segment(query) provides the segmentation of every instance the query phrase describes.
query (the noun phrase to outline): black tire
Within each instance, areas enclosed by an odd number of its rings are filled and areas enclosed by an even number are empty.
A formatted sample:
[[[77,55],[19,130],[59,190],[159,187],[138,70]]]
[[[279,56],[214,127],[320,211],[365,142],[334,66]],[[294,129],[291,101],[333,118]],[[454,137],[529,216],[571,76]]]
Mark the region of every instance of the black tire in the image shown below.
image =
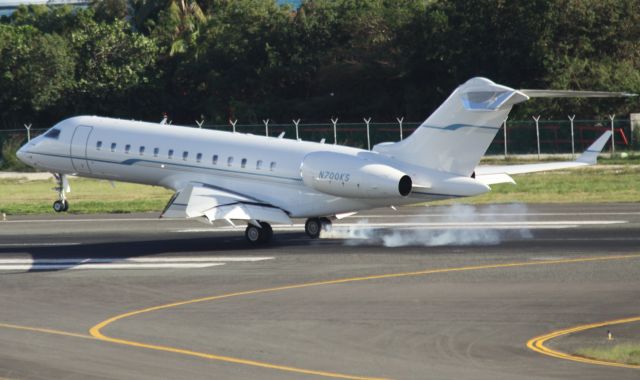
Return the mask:
[[[263,235],[262,229],[252,224],[248,224],[245,230],[245,237],[248,242],[253,245],[257,245],[261,243],[262,243]]]
[[[261,239],[261,243],[265,244],[270,242],[273,236],[273,232],[272,228],[269,223],[263,222],[259,222],[262,228],[261,235],[262,233]]]
[[[53,203],[53,210],[58,213],[65,211],[65,203],[67,203],[60,200],[58,200]],[[68,209],[68,204],[67,207]]]
[[[308,218],[305,224],[305,231],[308,236],[313,239],[319,238],[321,230],[322,226],[320,219],[321,218]]]
[[[67,212],[69,208],[69,204],[68,201],[64,200],[62,201],[64,206],[63,209],[64,212]]]

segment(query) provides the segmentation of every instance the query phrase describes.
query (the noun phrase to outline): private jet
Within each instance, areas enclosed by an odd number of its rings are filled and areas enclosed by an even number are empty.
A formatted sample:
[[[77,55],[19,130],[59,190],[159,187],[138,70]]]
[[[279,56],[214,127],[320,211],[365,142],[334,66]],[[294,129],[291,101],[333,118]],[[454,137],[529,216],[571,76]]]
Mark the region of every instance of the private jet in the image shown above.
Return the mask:
[[[231,224],[246,223],[245,237],[253,245],[268,243],[274,235],[270,224],[292,224],[292,218],[306,218],[305,233],[314,239],[335,220],[368,209],[428,202],[451,198],[476,196],[491,191],[490,184],[515,183],[509,175],[592,165],[610,137],[611,131],[604,132],[576,161],[502,166],[477,166],[513,106],[534,97],[598,97],[631,96],[625,93],[537,90],[516,90],[493,82],[485,78],[473,78],[455,89],[441,106],[405,140],[377,144],[370,150],[332,144],[202,129],[174,125],[91,116],[77,116],[62,121],[21,147],[17,153],[20,160],[36,168],[54,173],[57,183],[58,198],[52,206],[56,212],[68,211],[69,175],[160,186],[176,191],[160,216],[164,218],[194,218],[212,224],[217,221]]]

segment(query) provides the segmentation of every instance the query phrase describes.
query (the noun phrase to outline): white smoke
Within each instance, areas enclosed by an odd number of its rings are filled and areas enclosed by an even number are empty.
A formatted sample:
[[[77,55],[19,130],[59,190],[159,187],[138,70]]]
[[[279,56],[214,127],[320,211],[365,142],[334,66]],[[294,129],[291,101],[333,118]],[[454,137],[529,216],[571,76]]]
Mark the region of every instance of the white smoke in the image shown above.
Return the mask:
[[[376,226],[376,222],[371,225],[367,219],[361,219],[357,223],[345,226],[337,224],[329,231],[323,231],[322,237],[344,239],[346,245],[380,244],[386,247],[415,246],[477,245],[496,245],[508,238],[528,239],[533,236],[527,227],[504,228],[490,223],[495,222],[514,222],[523,221],[527,211],[526,206],[521,204],[486,206],[479,207],[468,205],[457,205],[435,208],[437,216],[409,217],[399,220],[398,226]],[[434,208],[427,208],[426,212],[434,213]],[[442,222],[442,226],[437,225]]]

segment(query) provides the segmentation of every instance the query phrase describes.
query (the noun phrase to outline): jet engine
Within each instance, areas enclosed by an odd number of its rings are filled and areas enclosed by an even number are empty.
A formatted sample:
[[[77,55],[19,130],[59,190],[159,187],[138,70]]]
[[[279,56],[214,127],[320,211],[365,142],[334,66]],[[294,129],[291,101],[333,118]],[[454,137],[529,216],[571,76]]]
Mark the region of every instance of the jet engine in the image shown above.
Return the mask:
[[[307,155],[304,159],[301,166],[301,174],[304,184],[320,192],[342,197],[365,198],[383,198],[404,197],[410,194],[412,189],[412,181],[410,177],[401,171],[390,166],[346,154],[330,152],[314,152]]]

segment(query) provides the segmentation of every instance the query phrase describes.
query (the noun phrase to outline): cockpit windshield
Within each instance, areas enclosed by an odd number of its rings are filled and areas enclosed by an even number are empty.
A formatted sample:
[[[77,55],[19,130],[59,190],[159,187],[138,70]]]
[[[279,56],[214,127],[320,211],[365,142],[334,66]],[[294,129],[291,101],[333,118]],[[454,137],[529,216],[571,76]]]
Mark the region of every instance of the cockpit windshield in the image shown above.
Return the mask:
[[[58,138],[60,134],[60,129],[53,128],[46,132],[47,133],[43,136],[45,137],[54,139],[58,139]]]

